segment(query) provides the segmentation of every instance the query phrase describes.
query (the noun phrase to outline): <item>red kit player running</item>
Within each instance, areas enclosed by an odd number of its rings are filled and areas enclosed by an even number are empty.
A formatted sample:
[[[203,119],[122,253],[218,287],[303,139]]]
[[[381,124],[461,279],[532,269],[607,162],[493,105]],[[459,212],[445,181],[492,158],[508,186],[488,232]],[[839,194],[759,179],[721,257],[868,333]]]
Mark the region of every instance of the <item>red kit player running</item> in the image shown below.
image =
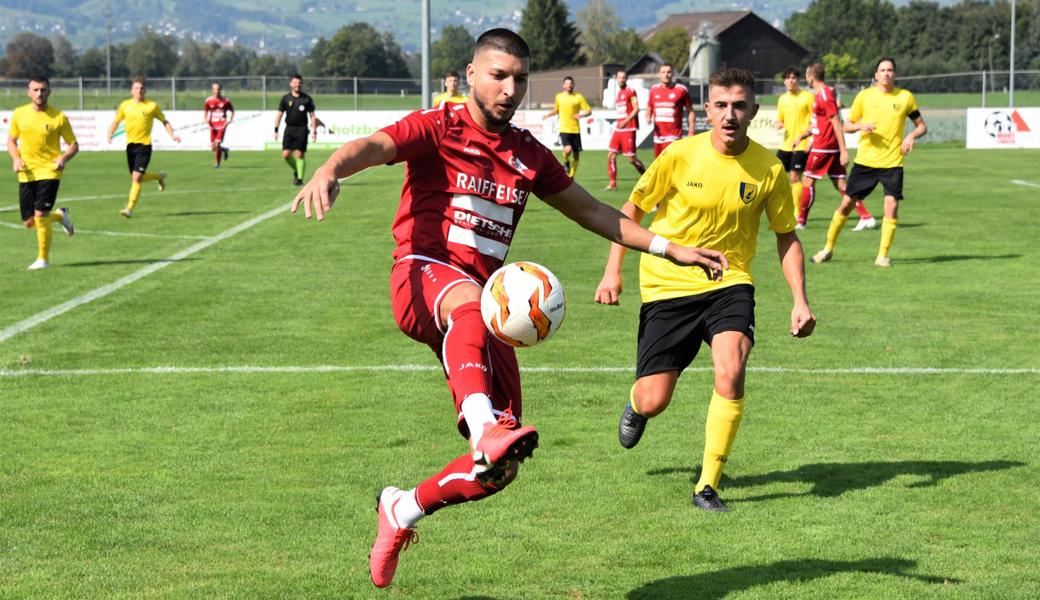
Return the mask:
[[[406,335],[429,346],[441,362],[454,403],[459,433],[470,440],[465,452],[410,490],[386,487],[377,497],[377,534],[369,557],[372,582],[378,587],[390,586],[402,548],[417,540],[416,522],[442,508],[485,498],[503,490],[517,475],[520,462],[531,456],[539,438],[534,426],[521,426],[522,406],[519,368],[513,349],[491,337],[481,317],[479,296],[489,274],[502,265],[521,216],[532,193],[585,228],[628,247],[657,253],[678,264],[699,266],[716,279],[728,265],[722,253],[669,243],[595,198],[569,178],[551,152],[530,133],[509,123],[526,92],[531,52],[523,38],[506,29],[494,29],[481,34],[466,73],[471,92],[467,102],[414,113],[368,137],[344,144],[314,175],[292,203],[293,213],[302,205],[306,216],[323,220],[339,193],[339,180],[372,166],[403,162],[407,165],[400,203],[393,225],[395,262],[390,273],[391,300],[395,321]]]
[[[617,120],[608,148],[608,167],[609,183],[605,190],[616,190],[617,169],[616,158],[618,153],[626,156],[631,164],[636,168],[640,175],[645,171],[645,167],[636,154],[636,134],[639,124],[638,114],[639,110],[636,92],[627,86],[627,73],[623,71],[618,71],[615,76],[618,89],[615,104],[617,115]]]
[[[688,117],[688,131],[691,136],[695,134],[695,119],[691,98],[685,86],[674,81],[674,69],[671,64],[665,63],[659,67],[659,83],[651,87],[647,111],[647,118],[654,126],[653,138],[655,159],[670,143],[683,137],[682,126],[683,115],[685,110]]]
[[[231,101],[222,95],[222,85],[215,82],[212,86],[212,95],[204,101],[204,120],[208,123],[210,130],[211,146],[214,152],[215,163],[213,168],[219,168],[223,159],[227,159],[229,155],[228,147],[222,146],[227,127],[234,118],[234,109]]]

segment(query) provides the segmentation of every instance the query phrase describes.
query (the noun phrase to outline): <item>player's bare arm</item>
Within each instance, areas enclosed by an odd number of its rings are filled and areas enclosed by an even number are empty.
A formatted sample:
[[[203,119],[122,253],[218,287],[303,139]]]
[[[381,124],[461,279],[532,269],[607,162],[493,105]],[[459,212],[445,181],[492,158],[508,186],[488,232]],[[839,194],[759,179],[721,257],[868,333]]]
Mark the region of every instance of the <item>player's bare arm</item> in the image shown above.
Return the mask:
[[[843,126],[843,132],[850,133],[860,132],[869,133],[873,131],[875,127],[875,123],[865,122],[860,123],[852,121],[847,121]]]
[[[24,162],[21,157],[17,144],[17,138],[9,136],[7,143],[7,149],[12,161],[13,171],[17,173],[25,169]]]
[[[618,126],[622,128],[627,127],[638,114],[639,110],[638,101],[634,96],[632,102],[633,108]]]
[[[805,285],[804,252],[797,233],[793,232],[777,233],[777,248],[783,274],[791,291],[793,300],[793,306],[791,314],[791,335],[795,337],[807,337],[812,334],[816,324],[816,318],[809,305]]]
[[[167,121],[163,121],[164,127],[170,137],[174,142],[179,143],[181,142],[181,138],[176,134],[174,129],[172,125]]]
[[[623,261],[627,248],[619,244],[612,243],[603,276],[596,290],[594,299],[596,303],[611,305],[618,305],[623,288],[621,269]],[[621,213],[635,222],[640,223],[645,215],[644,211],[629,200],[620,209]]]
[[[565,190],[555,195],[542,198],[545,202],[585,228],[615,243],[644,252],[649,252],[657,236],[618,210],[596,199],[578,184],[573,184]],[[705,271],[712,280],[721,279],[723,271],[729,267],[726,257],[720,252],[708,249],[688,247],[668,242],[661,251],[661,255],[676,264],[686,266],[699,266]]]
[[[831,125],[832,129],[835,133],[835,137],[839,150],[839,162],[842,167],[848,166],[849,158],[843,132],[844,131],[842,122],[840,117],[837,113],[829,117],[829,121]]]
[[[318,122],[315,111],[310,114],[310,118],[311,140],[312,142],[316,141],[317,135]]]
[[[915,129],[908,134],[904,139],[901,145],[901,150],[902,154],[906,155],[911,153],[916,139],[924,136],[927,132],[927,126],[922,116],[919,115],[912,121],[915,125]]]
[[[278,133],[283,115],[283,111],[277,111],[275,120],[274,129],[274,139],[277,140],[278,138]]]
[[[320,167],[315,171],[311,179],[297,195],[292,204],[291,212],[295,214],[302,203],[306,219],[310,219],[313,213],[318,221],[322,221],[326,212],[330,211],[340,191],[339,180],[371,167],[392,162],[397,155],[397,148],[390,136],[383,132],[378,132],[370,136],[352,141],[342,146]]]
[[[66,164],[78,153],[79,149],[78,141],[70,144],[62,155],[55,159],[55,169],[59,171],[63,170]]]

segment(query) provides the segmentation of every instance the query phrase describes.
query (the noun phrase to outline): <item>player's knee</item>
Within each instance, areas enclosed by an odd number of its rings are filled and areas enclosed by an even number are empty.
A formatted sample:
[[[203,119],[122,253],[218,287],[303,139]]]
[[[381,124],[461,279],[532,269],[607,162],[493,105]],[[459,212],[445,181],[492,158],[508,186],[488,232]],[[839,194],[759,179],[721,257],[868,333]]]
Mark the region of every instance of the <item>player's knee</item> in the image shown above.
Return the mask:
[[[638,412],[644,416],[649,417],[653,417],[663,412],[669,404],[671,399],[671,391],[667,389],[661,389],[654,386],[637,384],[635,392],[636,402]]]
[[[719,393],[725,397],[732,398],[738,398],[743,396],[745,373],[744,363],[735,357],[731,359],[720,359],[715,361],[714,372],[715,386]]]

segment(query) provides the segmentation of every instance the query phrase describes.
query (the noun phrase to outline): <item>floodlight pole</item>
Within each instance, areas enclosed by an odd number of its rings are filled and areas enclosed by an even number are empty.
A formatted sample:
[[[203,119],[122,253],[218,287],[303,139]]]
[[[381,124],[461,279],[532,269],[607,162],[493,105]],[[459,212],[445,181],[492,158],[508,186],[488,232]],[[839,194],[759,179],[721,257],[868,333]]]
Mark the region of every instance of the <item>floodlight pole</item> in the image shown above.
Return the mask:
[[[1009,72],[1009,108],[1014,108],[1015,72],[1015,40],[1016,18],[1016,1],[1012,0],[1011,5],[1010,59]]]
[[[422,93],[421,106],[424,110],[430,108],[431,99],[430,80],[430,0],[422,0],[422,24],[421,47],[421,87]]]
[[[106,3],[106,85],[107,95],[111,97],[111,0]]]

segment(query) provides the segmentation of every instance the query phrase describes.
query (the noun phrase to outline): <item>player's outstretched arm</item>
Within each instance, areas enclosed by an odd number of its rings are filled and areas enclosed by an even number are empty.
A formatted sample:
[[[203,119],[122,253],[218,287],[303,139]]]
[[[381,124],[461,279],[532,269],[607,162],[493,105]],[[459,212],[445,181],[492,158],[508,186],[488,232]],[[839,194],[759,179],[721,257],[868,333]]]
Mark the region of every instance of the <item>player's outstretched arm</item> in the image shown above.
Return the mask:
[[[688,247],[670,242],[652,233],[616,209],[595,199],[582,187],[575,183],[560,193],[544,197],[543,201],[583,227],[611,241],[629,248],[661,256],[678,265],[701,267],[712,280],[721,279],[723,271],[728,268],[728,261],[721,252],[709,249]]]
[[[378,132],[370,136],[349,142],[340,147],[324,164],[315,171],[312,177],[295,198],[292,204],[291,212],[296,213],[303,204],[305,217],[310,220],[313,211],[319,221],[323,220],[325,213],[331,209],[339,193],[339,180],[359,172],[370,167],[388,163],[397,157],[397,148],[391,137],[383,132]]]
[[[9,136],[7,140],[7,149],[12,161],[13,171],[16,173],[24,169],[24,163],[20,155],[20,152],[17,143],[17,137]]]
[[[603,276],[596,290],[594,298],[596,303],[611,305],[618,305],[623,288],[621,269],[623,261],[627,248],[617,243],[611,243],[608,257]],[[629,200],[621,207],[620,212],[638,224],[646,213]]]
[[[804,251],[795,231],[785,233],[777,233],[777,247],[783,273],[791,291],[793,299],[793,306],[791,316],[791,335],[795,337],[807,337],[812,334],[816,324],[816,318],[809,306],[805,284]]]

